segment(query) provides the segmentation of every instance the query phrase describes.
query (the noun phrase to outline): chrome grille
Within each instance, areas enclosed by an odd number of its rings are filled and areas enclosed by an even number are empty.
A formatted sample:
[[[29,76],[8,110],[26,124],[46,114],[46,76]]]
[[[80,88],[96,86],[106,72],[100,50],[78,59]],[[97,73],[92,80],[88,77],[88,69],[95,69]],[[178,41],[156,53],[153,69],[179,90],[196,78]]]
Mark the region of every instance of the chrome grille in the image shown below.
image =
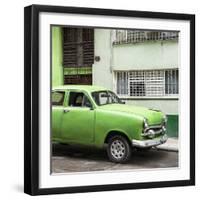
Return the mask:
[[[141,135],[145,137],[149,137],[152,138],[156,136],[156,135],[163,134],[166,132],[166,127],[163,125],[158,125],[156,126],[151,126],[147,127]]]

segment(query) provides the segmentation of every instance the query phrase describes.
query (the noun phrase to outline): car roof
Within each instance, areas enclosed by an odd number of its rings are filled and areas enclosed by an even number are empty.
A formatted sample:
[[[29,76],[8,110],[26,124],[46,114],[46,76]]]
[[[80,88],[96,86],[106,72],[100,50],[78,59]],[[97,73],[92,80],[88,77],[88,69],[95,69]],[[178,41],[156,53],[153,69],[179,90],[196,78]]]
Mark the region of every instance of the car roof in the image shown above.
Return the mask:
[[[54,90],[83,90],[89,92],[99,91],[102,90],[100,91],[105,90],[109,90],[103,87],[92,85],[60,85],[62,86],[58,86],[51,88]]]

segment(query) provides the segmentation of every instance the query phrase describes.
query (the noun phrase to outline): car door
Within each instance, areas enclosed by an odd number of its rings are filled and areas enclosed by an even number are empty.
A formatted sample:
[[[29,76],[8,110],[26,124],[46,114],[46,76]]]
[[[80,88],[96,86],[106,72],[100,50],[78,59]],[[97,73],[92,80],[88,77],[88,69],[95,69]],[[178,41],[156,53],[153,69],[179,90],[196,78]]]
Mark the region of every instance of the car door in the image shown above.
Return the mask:
[[[52,107],[52,117],[51,124],[52,138],[55,139],[59,139],[60,137],[61,125],[63,114],[64,105],[65,93],[64,91],[52,91],[51,101]]]
[[[61,135],[62,133],[62,138],[66,140],[66,141],[73,142],[81,144],[89,144],[93,143],[94,139],[94,135],[95,111],[92,107],[92,106],[91,102],[89,98],[85,93],[78,91],[70,91],[69,94],[67,102],[68,102],[66,107],[64,108],[63,113],[62,123],[61,128],[62,126]]]

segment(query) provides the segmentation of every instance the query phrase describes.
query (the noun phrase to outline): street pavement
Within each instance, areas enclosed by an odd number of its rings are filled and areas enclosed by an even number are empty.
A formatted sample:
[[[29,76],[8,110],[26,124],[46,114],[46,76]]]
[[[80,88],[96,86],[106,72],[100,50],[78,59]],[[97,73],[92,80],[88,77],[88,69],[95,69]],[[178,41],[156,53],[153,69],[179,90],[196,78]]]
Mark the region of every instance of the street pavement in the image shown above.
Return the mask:
[[[108,159],[105,149],[100,149],[81,147],[66,145],[56,144],[52,144],[52,158],[51,169],[52,173],[58,173],[81,172],[99,171],[122,170],[142,169],[159,168],[171,168],[178,167],[178,151],[170,151],[166,148],[162,149],[154,149],[147,151],[141,151],[133,150],[132,156],[130,160],[125,164],[121,164],[110,162]]]
[[[176,138],[168,138],[167,142],[161,145],[157,146],[157,149],[160,150],[173,151],[178,152],[178,139]]]

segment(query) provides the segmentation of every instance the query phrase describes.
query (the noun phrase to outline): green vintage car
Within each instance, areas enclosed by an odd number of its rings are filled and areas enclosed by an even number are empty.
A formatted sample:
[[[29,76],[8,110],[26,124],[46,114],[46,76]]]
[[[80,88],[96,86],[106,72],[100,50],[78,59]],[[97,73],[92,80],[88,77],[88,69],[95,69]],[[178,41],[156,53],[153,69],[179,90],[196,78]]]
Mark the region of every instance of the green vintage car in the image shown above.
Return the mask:
[[[166,117],[162,112],[155,110],[142,107],[126,105],[111,91],[102,87],[94,86],[69,85],[67,86],[61,86],[53,88],[51,100],[52,104],[52,140],[61,143],[71,144],[88,145],[101,148],[106,147],[108,156],[111,161],[121,163],[128,161],[131,156],[132,147],[140,149],[147,149],[165,143],[167,139],[166,130]]]

